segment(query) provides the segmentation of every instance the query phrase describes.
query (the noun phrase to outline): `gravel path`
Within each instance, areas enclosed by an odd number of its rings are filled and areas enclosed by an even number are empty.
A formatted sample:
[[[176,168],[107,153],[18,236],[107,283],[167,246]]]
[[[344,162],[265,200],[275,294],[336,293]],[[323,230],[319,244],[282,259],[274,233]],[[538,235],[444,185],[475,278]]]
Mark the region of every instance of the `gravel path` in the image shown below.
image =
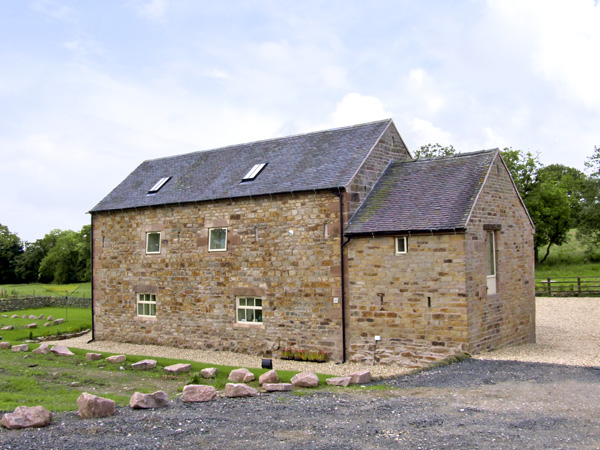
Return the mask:
[[[419,449],[600,449],[600,371],[598,367],[598,331],[600,299],[538,299],[538,343],[490,353],[447,366],[378,382],[372,387],[354,389],[332,388],[328,391],[271,394],[249,399],[220,399],[206,404],[183,404],[176,398],[167,408],[153,411],[119,408],[115,416],[103,419],[82,420],[73,412],[55,414],[51,425],[45,429],[0,430],[0,448],[16,450],[33,449],[244,449]],[[251,365],[237,358],[233,365]]]

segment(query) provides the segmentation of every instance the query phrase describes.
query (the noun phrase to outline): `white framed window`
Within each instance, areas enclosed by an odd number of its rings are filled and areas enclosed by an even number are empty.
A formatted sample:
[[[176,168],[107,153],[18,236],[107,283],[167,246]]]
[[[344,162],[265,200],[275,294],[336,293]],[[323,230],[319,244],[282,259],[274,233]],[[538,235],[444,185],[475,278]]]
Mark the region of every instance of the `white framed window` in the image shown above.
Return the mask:
[[[137,315],[144,317],[156,317],[156,294],[146,294],[138,293],[137,296]]]
[[[157,193],[171,178],[169,175],[168,177],[164,177],[157,181],[150,189],[147,194],[148,195],[153,195]]]
[[[243,178],[241,182],[245,182],[254,180],[267,165],[269,163],[261,163],[259,164],[255,164]]]
[[[159,254],[161,251],[161,232],[146,232],[146,254]]]
[[[398,254],[406,254],[408,251],[407,241],[407,237],[396,237],[395,240],[395,253]]]
[[[226,251],[227,249],[227,228],[213,228],[209,230],[209,246],[208,250],[211,252]]]
[[[492,231],[487,231],[486,235],[486,239],[485,248],[486,256],[487,294],[495,294],[497,291],[497,275],[496,271],[497,267],[496,260],[496,250],[495,233]]]
[[[238,297],[236,300],[236,315],[238,323],[262,323],[262,299],[253,297]]]

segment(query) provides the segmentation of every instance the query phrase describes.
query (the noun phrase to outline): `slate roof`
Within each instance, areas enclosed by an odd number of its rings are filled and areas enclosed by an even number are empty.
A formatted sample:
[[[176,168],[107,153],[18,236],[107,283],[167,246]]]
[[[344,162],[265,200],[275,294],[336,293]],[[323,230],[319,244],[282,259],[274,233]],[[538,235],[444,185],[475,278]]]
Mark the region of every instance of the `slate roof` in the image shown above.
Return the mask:
[[[282,138],[231,146],[209,151],[203,151],[177,156],[145,161],[89,212],[94,212],[141,207],[242,197],[346,187],[387,128],[394,123],[390,119],[382,121]],[[256,179],[249,182],[240,182],[254,164],[268,163]],[[162,177],[173,177],[154,195],[146,194]]]
[[[379,234],[409,232],[461,230],[465,229],[471,211],[492,163],[499,153],[498,149],[469,153],[463,153],[448,157],[429,159],[420,159],[404,162],[391,162],[363,203],[351,218],[345,231],[345,235],[362,234]]]

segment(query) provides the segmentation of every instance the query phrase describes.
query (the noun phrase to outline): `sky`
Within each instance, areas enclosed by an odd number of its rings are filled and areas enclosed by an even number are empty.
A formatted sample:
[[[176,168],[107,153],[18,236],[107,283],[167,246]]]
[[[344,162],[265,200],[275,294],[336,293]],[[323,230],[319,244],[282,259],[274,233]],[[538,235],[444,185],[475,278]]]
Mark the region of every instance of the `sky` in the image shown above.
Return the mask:
[[[411,152],[428,143],[451,145],[463,152],[505,147],[538,153],[542,164],[563,164],[583,170],[585,161],[600,144],[600,5],[598,0],[379,0],[277,1],[131,0],[4,0],[0,17],[0,178],[4,188],[0,196],[0,222],[25,241],[33,242],[54,229],[79,230],[91,221],[88,212],[144,160],[391,118]]]

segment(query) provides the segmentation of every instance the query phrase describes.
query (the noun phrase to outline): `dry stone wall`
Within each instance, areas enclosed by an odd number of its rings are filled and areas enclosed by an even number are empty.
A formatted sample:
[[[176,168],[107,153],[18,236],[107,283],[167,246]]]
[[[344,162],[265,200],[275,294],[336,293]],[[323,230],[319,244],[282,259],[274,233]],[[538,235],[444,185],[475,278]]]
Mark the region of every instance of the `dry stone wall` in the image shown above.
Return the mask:
[[[90,308],[93,301],[89,298],[63,297],[42,297],[36,296],[34,297],[10,298],[0,299],[0,312],[49,307],[67,307]]]

